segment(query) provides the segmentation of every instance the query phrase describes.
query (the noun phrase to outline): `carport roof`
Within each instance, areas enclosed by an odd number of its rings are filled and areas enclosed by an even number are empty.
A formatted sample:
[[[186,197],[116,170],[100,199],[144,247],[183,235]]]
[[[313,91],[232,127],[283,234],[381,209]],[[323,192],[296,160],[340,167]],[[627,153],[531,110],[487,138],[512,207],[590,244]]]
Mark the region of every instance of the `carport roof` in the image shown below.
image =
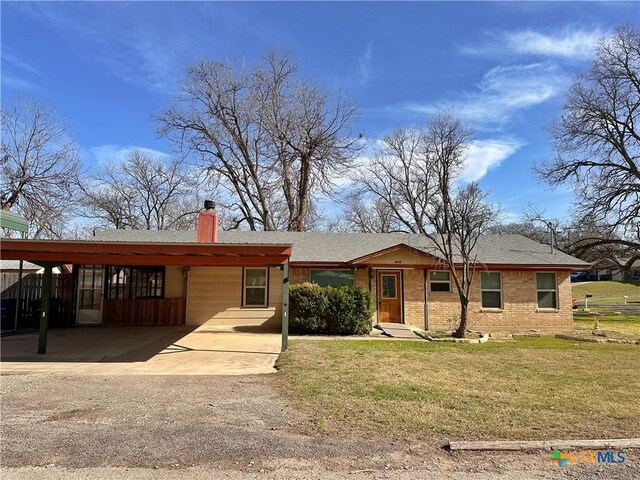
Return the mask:
[[[170,243],[122,242],[75,240],[40,240],[2,239],[2,260],[26,260],[36,263],[58,263],[122,265],[179,265],[202,266],[260,266],[287,264],[291,251],[291,244],[250,244],[234,245],[228,244]]]

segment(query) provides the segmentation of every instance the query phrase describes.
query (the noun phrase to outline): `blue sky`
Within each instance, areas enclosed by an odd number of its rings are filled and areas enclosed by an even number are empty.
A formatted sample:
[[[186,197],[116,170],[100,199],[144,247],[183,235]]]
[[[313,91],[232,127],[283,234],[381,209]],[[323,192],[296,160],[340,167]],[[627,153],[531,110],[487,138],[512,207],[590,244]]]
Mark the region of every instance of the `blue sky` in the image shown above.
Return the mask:
[[[121,158],[130,148],[139,147],[170,154],[171,146],[156,136],[151,112],[169,105],[185,65],[199,57],[215,60],[244,57],[251,64],[269,47],[289,50],[299,63],[301,73],[332,90],[342,89],[361,106],[358,129],[372,142],[396,126],[422,125],[432,112],[447,106],[477,129],[465,178],[478,181],[503,208],[506,220],[515,219],[530,203],[552,217],[566,216],[573,196],[566,190],[551,191],[532,177],[531,163],[548,158],[552,154],[544,127],[558,114],[572,76],[589,68],[596,40],[624,23],[640,22],[640,2],[540,2],[344,3],[98,2],[3,2],[1,7],[2,80],[1,89],[3,102],[10,102],[14,91],[44,99],[66,118],[80,145],[87,164]]]

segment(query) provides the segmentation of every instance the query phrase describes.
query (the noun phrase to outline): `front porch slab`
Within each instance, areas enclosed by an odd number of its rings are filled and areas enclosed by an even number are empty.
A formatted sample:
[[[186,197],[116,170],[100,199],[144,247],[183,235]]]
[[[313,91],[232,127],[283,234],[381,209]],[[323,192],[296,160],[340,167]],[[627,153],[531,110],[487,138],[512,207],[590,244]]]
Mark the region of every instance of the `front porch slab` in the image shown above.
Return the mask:
[[[387,335],[394,338],[413,339],[419,339],[420,337],[404,324],[396,323],[379,323],[377,326]]]
[[[275,371],[274,364],[280,352],[281,335],[277,333],[232,326],[222,326],[217,328],[171,327],[80,327],[50,330],[49,335],[49,349],[46,355],[36,355],[37,333],[33,333],[4,337],[2,343],[0,374],[48,373],[83,374],[201,375],[233,375],[271,373]]]

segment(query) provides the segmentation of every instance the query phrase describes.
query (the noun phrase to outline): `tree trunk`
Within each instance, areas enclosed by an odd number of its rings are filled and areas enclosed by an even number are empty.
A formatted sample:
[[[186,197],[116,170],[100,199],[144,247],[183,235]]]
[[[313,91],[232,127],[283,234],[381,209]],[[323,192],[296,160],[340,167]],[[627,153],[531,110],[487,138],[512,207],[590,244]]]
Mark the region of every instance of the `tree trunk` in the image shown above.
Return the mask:
[[[461,312],[460,323],[457,329],[454,333],[453,336],[457,338],[465,338],[466,334],[468,319],[468,299],[461,299]]]

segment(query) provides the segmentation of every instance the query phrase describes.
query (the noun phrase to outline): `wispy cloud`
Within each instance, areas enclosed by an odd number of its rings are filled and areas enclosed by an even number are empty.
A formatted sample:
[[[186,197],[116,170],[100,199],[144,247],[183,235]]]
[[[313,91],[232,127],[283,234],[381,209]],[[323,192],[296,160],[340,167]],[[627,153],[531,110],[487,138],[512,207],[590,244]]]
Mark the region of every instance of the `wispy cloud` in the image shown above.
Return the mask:
[[[11,48],[3,44],[1,51],[1,55],[2,61],[15,68],[24,72],[40,76],[42,76],[38,69],[34,67],[29,63],[23,59],[19,58]]]
[[[567,27],[557,33],[549,34],[531,30],[526,30],[492,33],[488,41],[477,45],[467,45],[459,49],[462,54],[490,56],[503,55],[528,55],[576,60],[587,60],[592,58],[594,54],[594,49],[598,42],[605,34],[599,27],[590,30],[578,29],[574,27]]]
[[[373,42],[369,41],[363,54],[359,56],[358,61],[358,72],[361,83],[367,83],[371,78],[372,73],[371,71],[371,67],[373,56]]]
[[[165,19],[156,21],[152,15],[143,14],[149,13],[144,2],[138,4],[123,2],[86,2],[61,4],[55,3],[38,3],[23,6],[23,11],[60,32],[63,41],[71,52],[86,62],[96,64],[109,74],[129,84],[152,92],[165,93],[172,93],[182,73],[183,58],[192,58],[194,47],[191,35],[173,35],[167,32],[179,28],[180,19],[172,17],[169,25]]]
[[[22,91],[36,91],[40,88],[33,82],[29,80],[3,72],[1,78],[1,84],[10,89]]]
[[[130,145],[127,146],[108,144],[88,148],[88,157],[95,163],[101,164],[114,163],[120,163],[135,150],[137,150],[147,155],[154,157],[158,157],[166,160],[170,155],[164,152],[158,150],[140,146]]]
[[[486,73],[475,91],[462,92],[460,98],[443,100],[432,103],[407,103],[394,108],[421,114],[429,115],[444,109],[451,109],[461,118],[474,124],[479,127],[499,127],[503,125],[519,112],[545,102],[560,93],[568,80],[565,74],[554,64],[546,62],[523,65],[499,66],[492,69]]]
[[[465,167],[461,176],[461,180],[468,183],[480,180],[491,170],[497,168],[505,160],[512,155],[524,145],[522,141],[512,138],[494,139],[474,140],[468,147]]]
[[[42,78],[42,74],[28,62],[18,56],[10,47],[3,45],[1,50],[2,68],[2,76],[1,80],[3,85],[8,88],[18,90],[39,90],[39,87],[33,79],[33,77],[38,77]]]

